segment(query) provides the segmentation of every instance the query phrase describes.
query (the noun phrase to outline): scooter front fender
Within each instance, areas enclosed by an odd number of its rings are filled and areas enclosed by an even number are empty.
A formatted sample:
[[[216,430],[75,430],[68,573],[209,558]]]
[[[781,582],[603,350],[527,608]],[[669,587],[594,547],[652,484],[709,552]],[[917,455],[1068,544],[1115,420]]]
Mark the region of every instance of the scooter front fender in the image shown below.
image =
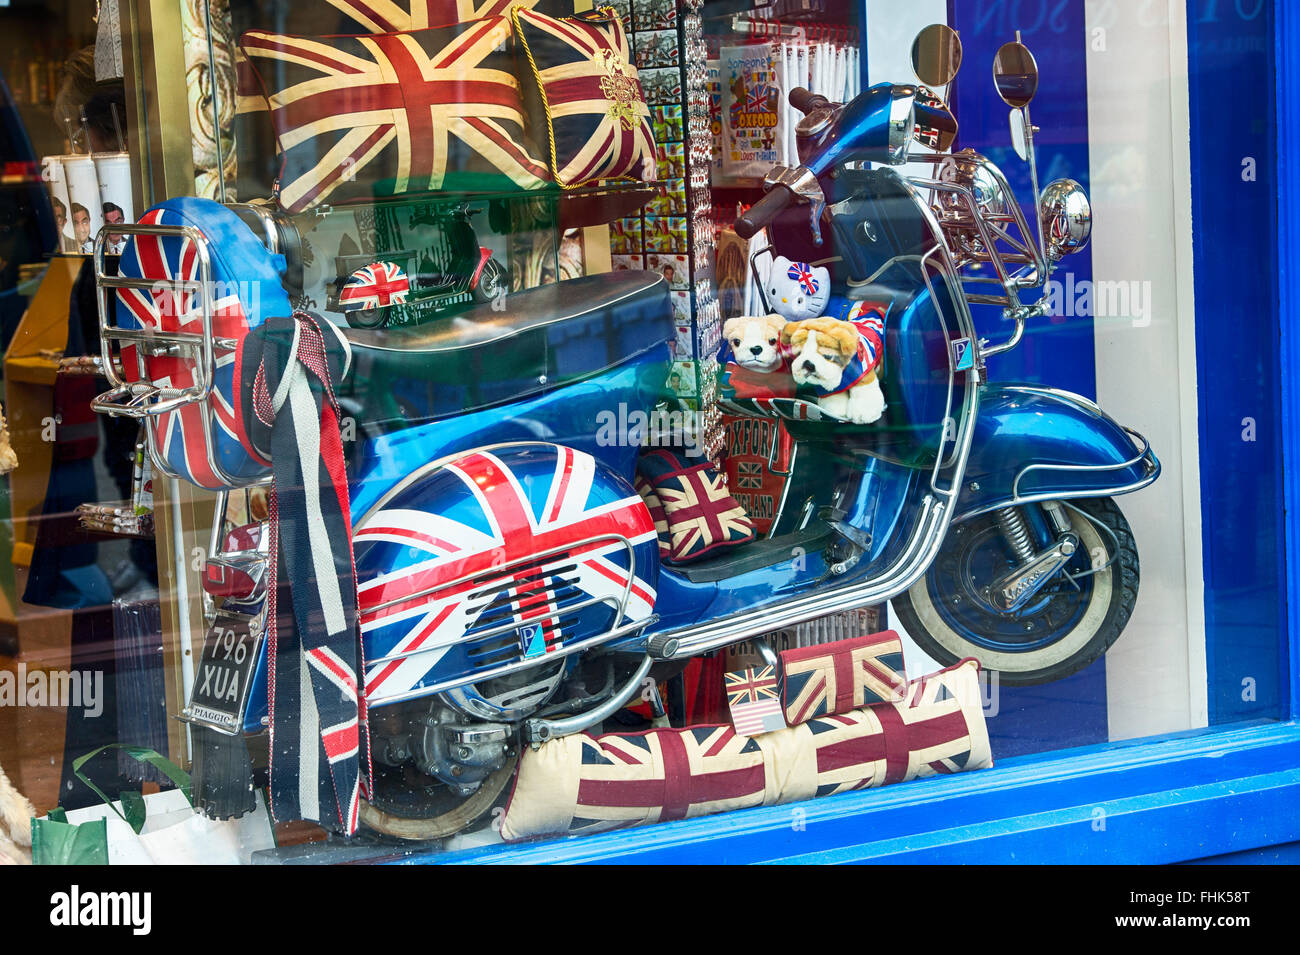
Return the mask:
[[[1051,499],[1111,496],[1135,491],[1156,481],[1161,467],[1145,438],[1116,422],[1091,401],[1075,394],[1038,385],[992,384],[982,390],[970,454],[954,520],[959,521],[1008,504]]]

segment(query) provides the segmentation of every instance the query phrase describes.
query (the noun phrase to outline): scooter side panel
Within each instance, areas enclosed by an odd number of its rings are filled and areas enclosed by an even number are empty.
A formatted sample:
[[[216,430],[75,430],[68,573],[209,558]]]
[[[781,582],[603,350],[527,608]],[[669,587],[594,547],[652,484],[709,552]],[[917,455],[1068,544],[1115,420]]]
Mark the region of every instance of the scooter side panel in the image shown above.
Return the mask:
[[[983,389],[963,489],[957,508],[958,520],[1011,501],[1017,489],[1021,497],[1072,497],[1129,492],[1152,482],[1159,474],[1159,463],[1149,451],[1145,456],[1128,432],[1085,397],[1034,385],[992,384]],[[1063,469],[1034,469],[1033,465],[1047,465]]]
[[[599,638],[621,623],[649,618],[655,606],[658,569],[656,534],[651,516],[631,484],[587,454],[568,447],[534,442],[463,453],[401,486],[358,519],[354,530],[361,632],[367,660],[366,695],[372,707],[475,673],[486,679],[501,668],[561,659],[574,645]]]

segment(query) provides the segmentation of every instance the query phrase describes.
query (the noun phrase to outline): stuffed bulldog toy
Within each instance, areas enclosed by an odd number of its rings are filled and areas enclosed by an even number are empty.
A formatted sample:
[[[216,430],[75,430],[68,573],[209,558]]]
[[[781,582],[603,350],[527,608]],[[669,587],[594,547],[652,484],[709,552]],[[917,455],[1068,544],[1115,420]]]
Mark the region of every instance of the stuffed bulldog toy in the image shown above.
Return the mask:
[[[817,403],[831,415],[858,424],[869,424],[879,420],[886,407],[878,373],[883,347],[883,318],[876,312],[851,321],[828,318],[817,318],[786,324],[781,335],[782,342],[792,351],[791,372],[796,383],[813,391],[817,396]]]
[[[736,398],[793,397],[794,385],[789,373],[789,363],[781,342],[781,332],[787,323],[783,317],[774,314],[765,316],[743,316],[730,319],[723,326],[724,347],[730,354],[726,356],[724,387],[730,389]]]
[[[886,406],[878,377],[883,347],[885,309],[876,303],[856,301],[832,295],[829,270],[776,255],[767,283],[768,302],[778,314],[789,320],[781,335],[782,344],[790,351],[790,366],[794,382],[815,392],[819,405],[832,415],[860,424],[871,424],[880,418]]]

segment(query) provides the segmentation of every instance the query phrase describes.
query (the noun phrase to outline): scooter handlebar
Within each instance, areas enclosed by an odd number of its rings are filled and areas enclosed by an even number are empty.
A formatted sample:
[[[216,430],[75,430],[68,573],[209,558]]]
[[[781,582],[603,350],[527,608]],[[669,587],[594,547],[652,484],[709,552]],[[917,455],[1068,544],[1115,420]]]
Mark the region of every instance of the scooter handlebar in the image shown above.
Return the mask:
[[[777,183],[767,194],[736,220],[735,229],[738,236],[744,239],[750,239],[769,223],[795,199],[795,194],[786,186]]]
[[[826,97],[819,94],[815,94],[803,87],[797,87],[789,93],[788,100],[791,106],[799,110],[806,115],[819,108],[829,106],[830,102]]]

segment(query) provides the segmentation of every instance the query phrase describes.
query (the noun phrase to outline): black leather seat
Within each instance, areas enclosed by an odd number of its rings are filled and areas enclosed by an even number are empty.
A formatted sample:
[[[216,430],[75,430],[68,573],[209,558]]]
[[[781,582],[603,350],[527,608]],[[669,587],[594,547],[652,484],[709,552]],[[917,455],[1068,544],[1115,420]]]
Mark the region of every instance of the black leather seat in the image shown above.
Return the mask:
[[[491,302],[419,325],[380,329],[343,329],[353,351],[353,370],[339,392],[365,423],[441,417],[520,398],[589,377],[667,342],[674,335],[668,285],[656,272],[622,271],[569,280],[509,295],[499,311]]]

